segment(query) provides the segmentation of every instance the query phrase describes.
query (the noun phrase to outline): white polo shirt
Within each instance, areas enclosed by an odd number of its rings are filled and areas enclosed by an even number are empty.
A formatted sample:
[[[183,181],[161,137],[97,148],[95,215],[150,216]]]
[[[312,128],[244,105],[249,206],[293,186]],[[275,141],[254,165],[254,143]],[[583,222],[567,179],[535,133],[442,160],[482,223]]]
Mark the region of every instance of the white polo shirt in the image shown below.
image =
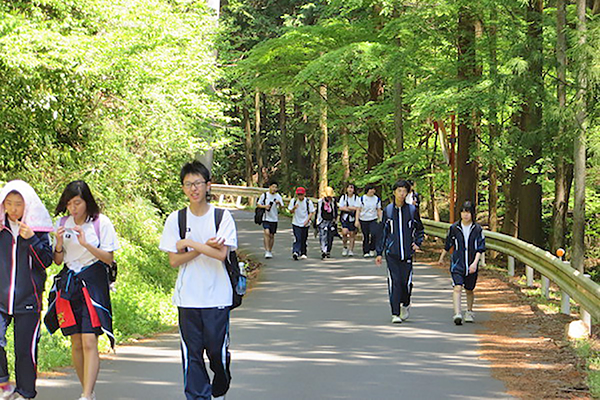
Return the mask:
[[[64,262],[67,267],[76,273],[80,272],[85,267],[91,265],[98,261],[96,257],[84,247],[80,245],[76,234],[72,233],[72,229],[75,225],[74,218],[70,215],[65,221],[64,226],[67,230],[63,236]],[[113,252],[119,249],[120,245],[113,224],[107,216],[99,214],[99,225],[100,239],[96,234],[93,221],[89,221],[80,226],[84,233],[87,242],[94,247],[98,247],[102,250],[109,252]],[[57,230],[60,225],[60,218],[56,223],[55,229]]]
[[[173,302],[177,307],[192,308],[205,308],[224,307],[232,305],[232,288],[224,263],[218,260],[202,254],[194,259],[180,266],[173,296]],[[209,211],[204,216],[195,216],[187,207],[187,228],[186,237],[196,242],[203,243],[214,237],[225,239],[225,244],[231,250],[237,250],[237,234],[234,220],[229,211],[225,210],[217,233],[215,223],[214,206],[210,205]],[[176,243],[180,240],[178,217],[178,211],[174,211],[167,218],[159,247],[161,251],[177,253]]]
[[[270,210],[265,210],[263,221],[270,222],[278,222],[278,209],[279,205],[283,205],[283,199],[279,193],[271,194],[270,192],[266,192],[260,196],[259,201],[260,205],[268,205],[272,203],[272,206]]]
[[[359,207],[361,207],[359,218],[362,221],[372,221],[378,219],[378,215],[377,210],[381,209],[381,201],[378,196],[374,195],[373,196],[363,195],[359,200]]]
[[[315,207],[312,201],[306,197],[303,201],[299,201],[297,198],[293,198],[290,202],[288,208],[291,211],[297,203],[299,205],[293,215],[292,224],[299,227],[303,227],[308,219],[310,213],[315,213]]]

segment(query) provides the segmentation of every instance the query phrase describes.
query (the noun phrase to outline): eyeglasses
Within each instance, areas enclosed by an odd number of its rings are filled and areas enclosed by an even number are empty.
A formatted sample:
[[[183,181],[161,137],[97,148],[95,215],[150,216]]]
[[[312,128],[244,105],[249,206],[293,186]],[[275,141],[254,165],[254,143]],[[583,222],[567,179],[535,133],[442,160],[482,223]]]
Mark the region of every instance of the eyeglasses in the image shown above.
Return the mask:
[[[207,183],[206,182],[201,180],[198,180],[194,182],[185,182],[183,186],[187,189],[194,188],[199,188],[203,185]]]

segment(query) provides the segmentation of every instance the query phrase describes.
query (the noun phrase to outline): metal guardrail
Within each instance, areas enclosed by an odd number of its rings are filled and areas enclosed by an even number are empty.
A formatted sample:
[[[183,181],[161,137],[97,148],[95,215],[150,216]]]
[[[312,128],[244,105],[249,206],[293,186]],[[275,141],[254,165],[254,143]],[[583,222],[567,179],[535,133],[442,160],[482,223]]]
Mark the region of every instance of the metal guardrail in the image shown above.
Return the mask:
[[[490,231],[485,231],[487,249],[498,251],[507,255],[522,262],[557,284],[563,292],[563,301],[566,293],[567,305],[569,296],[579,303],[582,309],[596,319],[600,321],[600,285],[596,283],[570,266],[569,262],[564,262],[550,253],[533,245],[513,237]],[[237,203],[239,207],[242,197],[257,198],[268,189],[263,188],[243,187],[213,184],[211,193],[222,196],[228,195],[237,197]],[[445,239],[449,228],[451,224],[423,219],[423,223],[425,227],[425,232],[429,235]]]
[[[486,242],[486,247],[511,256],[536,270],[554,282],[580,305],[582,309],[590,313],[595,319],[600,320],[600,286],[589,278],[585,277],[578,271],[571,267],[569,263],[564,262],[550,253],[531,244],[510,236],[485,230]],[[423,219],[423,223],[427,234],[444,239],[451,224]]]

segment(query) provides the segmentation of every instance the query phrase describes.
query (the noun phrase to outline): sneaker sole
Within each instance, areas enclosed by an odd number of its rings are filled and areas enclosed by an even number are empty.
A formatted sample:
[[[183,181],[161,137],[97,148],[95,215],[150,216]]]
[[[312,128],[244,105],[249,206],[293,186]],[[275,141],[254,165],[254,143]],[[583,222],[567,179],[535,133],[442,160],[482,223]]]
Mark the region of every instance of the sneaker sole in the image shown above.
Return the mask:
[[[462,325],[462,318],[454,318],[454,321],[455,325]]]

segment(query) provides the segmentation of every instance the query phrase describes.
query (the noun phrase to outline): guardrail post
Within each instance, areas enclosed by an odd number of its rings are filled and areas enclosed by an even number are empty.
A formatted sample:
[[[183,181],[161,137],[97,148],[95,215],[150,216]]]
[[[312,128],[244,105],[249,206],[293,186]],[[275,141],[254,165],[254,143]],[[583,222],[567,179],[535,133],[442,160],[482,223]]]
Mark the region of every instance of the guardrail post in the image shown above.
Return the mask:
[[[510,256],[508,256],[508,275],[510,276],[514,276],[515,274],[515,261],[514,257]]]
[[[588,335],[590,335],[591,337],[592,329],[592,323],[591,314],[586,310],[582,308],[581,309],[581,318],[584,323],[585,324],[588,331]],[[591,276],[588,274],[584,274],[584,277],[589,279]]]
[[[548,277],[542,276],[542,280],[541,283],[542,287],[542,291],[546,299],[548,299],[550,298],[549,291],[550,281]]]
[[[241,208],[242,201],[242,197],[241,196],[237,196],[236,205],[237,208]]]
[[[481,254],[480,262],[481,266],[486,266],[486,257],[485,252]]]
[[[222,193],[219,197],[218,203],[221,204],[225,203],[224,202],[224,199],[225,197]]]
[[[534,284],[534,270],[532,267],[528,266],[526,266],[526,277],[527,285],[528,287],[532,287]]]
[[[570,315],[570,297],[563,289],[561,292],[561,313],[565,314],[566,315]]]

